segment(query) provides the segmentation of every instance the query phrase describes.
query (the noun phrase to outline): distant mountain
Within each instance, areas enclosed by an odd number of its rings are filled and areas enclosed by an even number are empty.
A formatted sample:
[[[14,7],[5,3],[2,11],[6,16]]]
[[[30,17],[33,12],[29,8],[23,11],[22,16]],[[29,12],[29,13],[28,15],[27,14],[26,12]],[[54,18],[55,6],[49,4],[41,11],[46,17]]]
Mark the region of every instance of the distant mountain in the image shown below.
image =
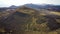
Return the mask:
[[[33,8],[41,9],[51,7],[53,5],[45,4],[40,4],[42,5],[34,4],[25,4],[24,6],[28,7]]]
[[[11,9],[9,10],[14,9],[15,9],[19,7],[20,6],[11,5],[13,6],[7,7],[2,7],[0,8],[0,12],[4,11],[8,9]]]
[[[2,7],[1,9],[0,7],[0,12],[4,11],[8,9],[7,7]]]
[[[47,9],[51,10],[60,11],[59,8],[60,10],[60,5],[58,5],[46,4],[39,5],[35,4],[25,4],[24,6],[31,8],[38,9]]]
[[[60,5],[53,6],[54,8],[53,9],[57,11],[60,11]]]
[[[25,4],[24,6],[32,8],[40,9],[41,7],[41,5],[31,4]]]
[[[20,6],[18,6],[13,5],[8,8],[12,9],[15,9],[19,7]]]
[[[38,4],[40,5],[36,4],[24,4],[26,5],[21,5],[29,8],[38,9],[44,9],[56,11],[60,11],[60,5],[56,5],[48,4]],[[13,9],[20,8],[22,6],[17,6],[13,5],[9,7],[6,7],[0,8],[0,11],[3,11],[7,9]]]

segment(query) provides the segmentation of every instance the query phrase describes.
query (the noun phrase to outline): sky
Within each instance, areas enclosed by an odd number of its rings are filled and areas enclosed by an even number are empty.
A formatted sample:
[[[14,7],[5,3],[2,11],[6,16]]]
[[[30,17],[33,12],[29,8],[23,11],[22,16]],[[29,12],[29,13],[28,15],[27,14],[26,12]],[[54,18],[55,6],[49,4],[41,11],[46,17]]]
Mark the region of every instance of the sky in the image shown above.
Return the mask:
[[[60,5],[60,0],[0,0],[0,7],[8,7],[12,5],[16,5],[17,6],[27,4],[31,3],[36,4],[51,4]]]

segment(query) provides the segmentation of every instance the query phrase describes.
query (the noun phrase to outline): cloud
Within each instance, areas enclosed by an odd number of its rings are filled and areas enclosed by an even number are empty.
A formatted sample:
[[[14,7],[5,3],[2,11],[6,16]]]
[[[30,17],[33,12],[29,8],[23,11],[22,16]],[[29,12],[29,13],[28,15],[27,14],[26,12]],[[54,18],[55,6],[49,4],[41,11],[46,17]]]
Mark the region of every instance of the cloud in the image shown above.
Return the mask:
[[[44,3],[51,4],[60,4],[60,0],[0,0],[0,6],[6,6],[17,5],[21,5],[29,3],[40,4]]]

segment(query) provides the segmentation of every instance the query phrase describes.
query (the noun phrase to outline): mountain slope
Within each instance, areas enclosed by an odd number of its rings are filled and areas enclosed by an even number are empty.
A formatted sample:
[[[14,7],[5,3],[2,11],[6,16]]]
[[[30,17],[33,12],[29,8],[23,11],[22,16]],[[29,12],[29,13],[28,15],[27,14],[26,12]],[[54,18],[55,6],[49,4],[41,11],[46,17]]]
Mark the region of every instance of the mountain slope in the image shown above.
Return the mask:
[[[24,34],[28,31],[29,33],[29,31],[34,32],[32,31],[42,32],[43,33],[44,32],[55,31],[60,28],[60,23],[57,22],[56,19],[60,19],[60,15],[57,15],[53,13],[53,14],[51,13],[55,11],[50,11],[45,9],[41,10],[35,10],[35,9],[23,6],[21,7],[20,7],[13,11],[7,11],[3,13],[3,18],[1,18],[0,23],[1,25],[0,26],[3,27],[4,27],[4,28],[7,33],[11,31],[14,32],[11,34],[21,34],[19,33]],[[55,28],[55,29],[54,30],[54,28]]]

